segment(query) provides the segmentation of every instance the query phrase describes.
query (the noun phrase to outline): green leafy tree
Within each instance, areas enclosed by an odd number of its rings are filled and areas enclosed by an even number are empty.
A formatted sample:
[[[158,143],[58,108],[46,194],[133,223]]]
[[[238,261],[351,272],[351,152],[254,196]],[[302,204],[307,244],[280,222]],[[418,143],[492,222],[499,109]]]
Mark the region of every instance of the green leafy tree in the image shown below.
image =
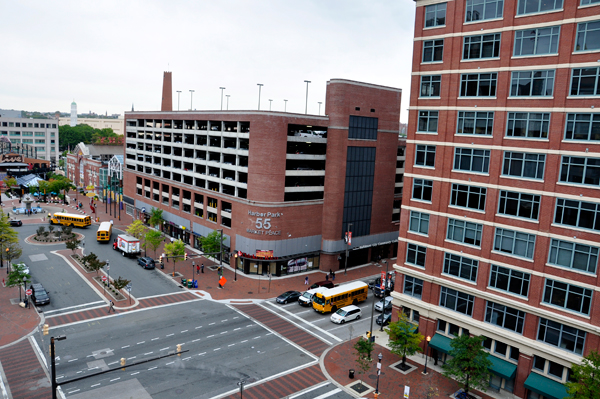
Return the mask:
[[[36,235],[39,237],[44,236],[45,231],[46,231],[44,226],[40,226],[36,231]]]
[[[4,178],[3,181],[5,185],[9,190],[12,194],[14,188],[18,187],[16,178],[7,176],[7,177]]]
[[[399,312],[400,317],[399,317],[398,321],[390,323],[388,328],[386,330],[389,335],[389,344],[392,353],[402,357],[402,368],[406,370],[406,357],[411,356],[420,351],[421,351],[420,345],[424,338],[422,334],[415,332],[415,324],[411,323],[408,318],[403,312]]]
[[[90,260],[88,263],[88,268],[93,271],[95,271],[98,275],[99,270],[103,268],[106,264],[106,261],[101,261],[96,257],[91,259]]]
[[[146,252],[146,244],[145,237],[148,229],[141,220],[136,220],[126,229],[126,233],[140,240],[140,245]]]
[[[73,237],[65,242],[66,248],[72,250],[74,255],[76,250],[79,246],[81,242],[79,239],[78,241],[76,237]]]
[[[148,224],[157,228],[157,226],[162,225],[163,221],[164,221],[163,216],[163,210],[158,208],[153,207],[150,211],[150,216],[148,220]]]
[[[597,351],[593,350],[586,356],[582,360],[581,364],[573,364],[571,381],[567,382],[566,385],[567,391],[571,398],[578,399],[596,399],[600,398],[600,355]]]
[[[10,264],[11,259],[17,259],[21,257],[22,253],[22,249],[18,243],[19,242],[11,242],[6,245],[5,250],[6,255],[9,262]]]
[[[165,243],[164,250],[167,257],[172,258],[173,264],[173,278],[175,275],[175,266],[178,261],[182,260],[185,252],[185,244],[181,240],[177,240],[166,244]]]
[[[6,284],[7,287],[19,287],[19,296],[20,294],[20,287],[24,282],[24,278],[26,283],[31,283],[30,276],[29,274],[25,272],[25,266],[21,264],[13,264],[10,272],[7,277]]]
[[[354,345],[357,366],[359,374],[364,374],[368,372],[371,368],[372,362],[371,354],[374,348],[374,343],[369,340],[360,337]],[[361,387],[363,387],[363,383],[361,378]]]
[[[120,276],[115,280],[113,282],[113,287],[118,290],[120,290],[126,287],[131,281],[123,278]]]
[[[40,191],[40,195],[44,196],[43,197],[43,200],[46,201],[46,195],[49,194],[50,190],[50,186],[49,182],[45,181],[40,181],[39,180],[38,185]]]
[[[492,365],[487,353],[483,348],[482,343],[486,338],[483,336],[476,336],[470,337],[467,333],[452,339],[450,343],[451,349],[449,355],[453,357],[443,365],[443,375],[450,379],[453,379],[463,386],[467,394],[472,387],[486,392],[491,375],[489,369]]]
[[[160,246],[161,245],[163,240],[163,236],[161,232],[157,230],[152,229],[148,229],[144,238],[144,241],[147,246],[148,249],[152,250],[154,254],[154,258],[156,258],[156,251]]]
[[[220,232],[215,230],[206,236],[201,239],[202,249],[205,253],[219,253],[222,249],[222,245],[220,245],[221,241],[221,236]],[[223,239],[224,242],[224,236]]]
[[[0,263],[1,265],[6,255],[7,255],[6,250],[7,246],[19,242],[18,233],[10,226],[9,219],[8,215],[6,214],[0,209]]]

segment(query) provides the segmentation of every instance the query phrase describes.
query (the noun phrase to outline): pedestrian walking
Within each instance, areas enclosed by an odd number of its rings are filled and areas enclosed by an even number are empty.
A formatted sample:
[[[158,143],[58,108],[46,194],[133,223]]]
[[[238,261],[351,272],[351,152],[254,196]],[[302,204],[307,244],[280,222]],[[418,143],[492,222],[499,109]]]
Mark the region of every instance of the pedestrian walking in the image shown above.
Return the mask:
[[[332,281],[335,281],[335,272],[332,272]]]
[[[309,283],[309,278],[307,275],[305,278],[304,285],[308,285]]]
[[[329,281],[329,274],[326,274],[325,278],[326,276],[326,281]]]
[[[113,313],[117,313],[116,312],[114,308],[114,304],[111,299],[109,302],[109,306],[108,313],[109,314],[112,309]]]
[[[204,265],[202,262],[201,267],[201,273],[204,273]]]
[[[197,274],[200,274],[200,265],[198,265],[196,266],[197,270]]]

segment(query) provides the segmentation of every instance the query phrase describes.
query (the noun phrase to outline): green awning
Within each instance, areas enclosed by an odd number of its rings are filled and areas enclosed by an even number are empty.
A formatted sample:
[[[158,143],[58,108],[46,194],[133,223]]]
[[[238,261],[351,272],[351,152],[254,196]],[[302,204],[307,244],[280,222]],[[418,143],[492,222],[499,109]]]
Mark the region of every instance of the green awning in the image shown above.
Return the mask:
[[[547,398],[562,399],[568,396],[566,388],[564,385],[551,379],[544,377],[541,375],[534,372],[531,372],[524,384],[524,387],[541,395]]]
[[[429,346],[441,352],[448,354],[451,349],[450,341],[451,343],[452,339],[450,338],[436,333],[431,339],[430,343],[429,341]]]
[[[517,365],[501,359],[490,354],[489,353],[488,358],[492,363],[492,365],[489,369],[494,373],[503,378],[507,380],[513,379],[517,369]]]

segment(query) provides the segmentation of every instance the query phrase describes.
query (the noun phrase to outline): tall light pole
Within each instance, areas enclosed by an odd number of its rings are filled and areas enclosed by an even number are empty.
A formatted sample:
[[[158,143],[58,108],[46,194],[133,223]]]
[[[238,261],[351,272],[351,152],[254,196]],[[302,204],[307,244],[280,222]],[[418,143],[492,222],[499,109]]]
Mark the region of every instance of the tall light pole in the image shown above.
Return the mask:
[[[221,93],[221,112],[223,108],[223,92],[225,88],[226,87],[220,87]]]
[[[320,115],[320,111],[322,102],[318,102],[319,106],[319,111],[318,115]]]
[[[308,84],[312,82],[307,80],[306,80],[303,82],[306,82],[306,97],[305,110],[305,114],[307,114],[307,109],[308,93]]]
[[[193,92],[194,94],[195,90],[189,90],[191,95],[190,106],[190,111],[193,110]]]
[[[244,386],[246,382],[243,378],[242,380],[237,383],[237,384],[240,388],[240,399],[243,399],[243,394]]]
[[[382,354],[381,352],[378,356],[379,361],[377,364],[377,382],[375,394],[379,394],[378,388],[379,382],[379,378],[381,371]]]
[[[271,111],[271,107],[272,103],[273,100],[271,99],[267,100],[269,101],[269,111]]]
[[[61,336],[55,337],[51,337],[50,342],[50,347],[51,367],[52,379],[51,383],[52,389],[52,399],[57,399],[56,390],[57,390],[56,375],[55,354],[55,350],[54,343],[56,339],[58,341],[66,339],[66,336],[62,335]]]
[[[285,99],[284,100],[284,112],[287,112],[287,101],[289,100]]]
[[[177,90],[178,96],[178,112],[180,109],[180,95],[181,91],[179,90]]]
[[[227,106],[226,104],[227,111],[229,108],[229,99],[230,95],[226,95],[227,100],[226,101]]]
[[[106,260],[106,268],[108,276],[107,280],[108,284],[108,287],[110,287],[110,267],[109,260]]]
[[[258,104],[258,110],[260,110],[260,103],[261,93],[261,89],[263,85],[263,84],[258,83],[260,84],[257,84],[259,87]]]
[[[388,288],[388,263],[386,260],[382,260],[382,262],[386,263],[386,276],[385,281],[382,282],[384,287],[383,292],[383,298],[382,315],[382,319],[380,331],[383,332],[384,317],[385,311],[385,299],[387,296],[386,291]]]
[[[429,336],[427,336],[426,341],[425,362],[425,366],[424,370],[422,374],[425,375],[427,375],[428,374],[427,367],[428,351],[429,343],[431,339],[431,337]]]
[[[351,244],[351,228],[353,224],[354,223],[348,223],[347,227],[346,236],[346,241],[347,247],[346,245],[345,268],[344,273],[346,276],[347,272],[347,264],[349,253],[349,248]]]

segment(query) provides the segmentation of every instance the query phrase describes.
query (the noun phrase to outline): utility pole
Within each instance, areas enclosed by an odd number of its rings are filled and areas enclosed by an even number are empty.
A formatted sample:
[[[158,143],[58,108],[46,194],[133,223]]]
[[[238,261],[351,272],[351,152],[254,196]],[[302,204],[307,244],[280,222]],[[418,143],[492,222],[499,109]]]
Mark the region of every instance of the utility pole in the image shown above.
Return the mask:
[[[351,244],[351,229],[352,223],[348,223],[347,228],[345,239],[347,246],[346,245],[345,260],[345,268],[344,273],[346,276],[347,272],[347,265],[349,253],[349,248]]]
[[[51,380],[52,388],[52,399],[57,399],[56,391],[57,389],[56,376],[55,353],[54,341],[56,340],[58,341],[66,339],[66,336],[62,335],[61,336],[55,337],[51,337],[50,342],[50,348],[51,366],[52,382]]]

